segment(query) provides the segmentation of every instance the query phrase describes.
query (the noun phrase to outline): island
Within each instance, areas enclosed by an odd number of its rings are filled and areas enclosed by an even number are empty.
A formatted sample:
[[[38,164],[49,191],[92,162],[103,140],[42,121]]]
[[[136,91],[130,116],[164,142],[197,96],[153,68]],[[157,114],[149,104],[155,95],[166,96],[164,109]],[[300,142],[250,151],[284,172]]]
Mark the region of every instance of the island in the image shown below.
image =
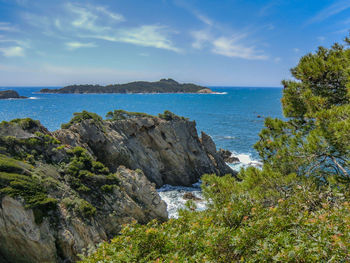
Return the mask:
[[[5,91],[0,91],[0,99],[26,99],[28,98],[24,96],[20,96],[16,91],[12,90],[3,90]]]
[[[105,86],[97,85],[72,85],[68,86],[58,89],[42,89],[39,93],[49,93],[70,94],[74,93],[76,94],[99,93],[133,93],[131,94],[138,93],[198,93],[209,94],[214,92],[210,89],[205,87],[190,83],[184,83],[182,84],[172,79],[162,79],[159,81],[154,82],[140,81],[132,82],[124,84],[114,84]]]

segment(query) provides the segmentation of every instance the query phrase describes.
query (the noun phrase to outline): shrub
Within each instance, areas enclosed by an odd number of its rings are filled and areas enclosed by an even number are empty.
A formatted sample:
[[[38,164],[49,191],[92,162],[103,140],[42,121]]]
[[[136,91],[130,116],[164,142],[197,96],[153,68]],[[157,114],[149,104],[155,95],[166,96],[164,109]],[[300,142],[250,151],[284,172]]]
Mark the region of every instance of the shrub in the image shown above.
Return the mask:
[[[80,123],[85,120],[93,120],[94,123],[98,125],[99,125],[102,123],[103,119],[98,115],[97,114],[88,112],[84,110],[83,112],[79,113],[75,113],[73,114],[74,116],[68,123],[60,125],[62,129],[67,129],[73,125],[77,123]]]
[[[107,113],[106,118],[112,121],[129,119],[134,118],[145,117],[150,118],[154,118],[154,116],[145,113],[133,112],[128,112],[124,110],[115,110]]]

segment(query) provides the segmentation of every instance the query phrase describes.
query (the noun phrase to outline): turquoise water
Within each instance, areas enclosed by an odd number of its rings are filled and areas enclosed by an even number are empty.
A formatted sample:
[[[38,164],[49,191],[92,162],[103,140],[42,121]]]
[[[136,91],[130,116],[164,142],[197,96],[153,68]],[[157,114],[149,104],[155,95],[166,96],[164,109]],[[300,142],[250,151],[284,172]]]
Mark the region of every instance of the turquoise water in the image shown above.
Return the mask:
[[[212,136],[218,148],[224,148],[239,154],[249,155],[252,159],[256,159],[258,154],[251,148],[258,139],[258,134],[263,125],[263,117],[282,117],[282,113],[280,101],[283,89],[275,88],[249,88],[227,87],[223,88],[213,87],[211,88],[220,94],[40,94],[36,93],[42,88],[34,88],[10,88],[17,91],[22,95],[33,98],[26,100],[0,100],[0,120],[10,120],[16,118],[30,117],[38,120],[51,131],[58,129],[62,123],[68,122],[71,118],[73,113],[84,110],[95,112],[104,117],[109,110],[122,109],[135,112],[145,112],[151,114],[157,114],[165,110],[169,110],[179,115],[188,117],[196,121],[198,131],[204,131]],[[9,89],[4,87],[0,90]]]

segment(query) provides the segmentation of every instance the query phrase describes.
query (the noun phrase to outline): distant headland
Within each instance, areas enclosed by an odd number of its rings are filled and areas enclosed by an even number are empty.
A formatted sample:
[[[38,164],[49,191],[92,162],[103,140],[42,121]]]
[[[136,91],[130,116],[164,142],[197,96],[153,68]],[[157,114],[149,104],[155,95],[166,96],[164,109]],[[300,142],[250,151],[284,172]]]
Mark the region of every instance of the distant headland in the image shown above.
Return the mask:
[[[182,84],[172,79],[161,79],[160,81],[152,82],[140,81],[132,82],[124,84],[114,84],[105,86],[97,85],[73,85],[67,86],[63,88],[57,89],[42,89],[39,93],[55,93],[66,94],[75,93],[79,94],[94,93],[214,93],[211,89],[205,87],[190,83],[184,83]]]
[[[0,99],[26,99],[28,98],[24,96],[20,96],[16,91],[12,90],[3,90],[5,91],[0,91]]]

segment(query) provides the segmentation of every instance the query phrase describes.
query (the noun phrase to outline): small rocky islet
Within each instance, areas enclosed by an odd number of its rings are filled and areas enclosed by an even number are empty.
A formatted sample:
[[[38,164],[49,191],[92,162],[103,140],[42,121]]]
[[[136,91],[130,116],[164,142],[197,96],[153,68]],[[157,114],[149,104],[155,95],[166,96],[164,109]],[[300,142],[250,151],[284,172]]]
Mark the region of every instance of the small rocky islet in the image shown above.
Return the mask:
[[[86,111],[76,113],[70,122],[62,125],[61,129],[53,132],[49,131],[37,121],[30,119],[16,119],[8,122],[4,121],[0,124],[0,257],[10,262],[74,262],[79,260],[79,255],[87,252],[89,248],[94,248],[97,244],[110,239],[119,233],[123,224],[135,221],[143,224],[153,220],[166,221],[168,217],[166,205],[155,189],[165,184],[188,186],[196,182],[204,174],[237,175],[224,161],[222,153],[216,150],[215,144],[209,136],[203,132],[198,136],[195,122],[167,111],[157,116],[116,110],[107,114],[107,119]]]
[[[0,99],[26,99],[29,97],[21,96],[17,93],[19,92],[17,92],[13,90],[5,90],[1,91],[0,89]]]
[[[184,83],[182,84],[172,79],[161,79],[160,81],[152,82],[142,81],[138,81],[122,84],[113,84],[105,86],[97,85],[92,85],[88,84],[84,85],[72,85],[68,86],[58,89],[42,89],[39,93],[49,93],[70,94],[109,93],[136,94],[134,93],[192,93],[209,94],[214,92],[206,87],[190,83]]]

